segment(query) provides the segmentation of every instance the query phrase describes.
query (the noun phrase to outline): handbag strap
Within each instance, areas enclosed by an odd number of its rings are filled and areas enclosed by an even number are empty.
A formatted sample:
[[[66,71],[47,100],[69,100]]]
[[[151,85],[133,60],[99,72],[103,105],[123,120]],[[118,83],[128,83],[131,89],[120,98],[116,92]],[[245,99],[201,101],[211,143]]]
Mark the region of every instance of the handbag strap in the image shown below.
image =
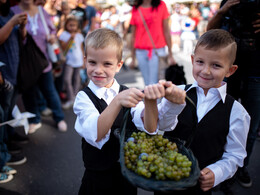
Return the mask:
[[[47,25],[47,24],[43,15],[43,12],[41,6],[38,6],[38,8],[41,19],[43,26],[47,35],[49,36],[50,32],[49,33],[49,29]]]
[[[142,21],[147,33],[150,40],[153,46],[153,47],[155,50],[156,55],[159,56],[157,51],[156,48],[155,44],[152,37],[149,29],[142,13],[139,7],[138,10],[138,11],[141,17]]]

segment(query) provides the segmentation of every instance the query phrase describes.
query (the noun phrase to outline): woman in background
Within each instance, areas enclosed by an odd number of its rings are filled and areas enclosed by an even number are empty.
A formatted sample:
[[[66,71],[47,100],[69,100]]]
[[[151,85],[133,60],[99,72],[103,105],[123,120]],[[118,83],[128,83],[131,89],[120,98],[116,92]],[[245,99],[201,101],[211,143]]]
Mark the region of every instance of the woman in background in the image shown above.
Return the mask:
[[[67,131],[67,125],[64,119],[64,114],[61,107],[61,102],[55,87],[53,79],[52,70],[52,64],[47,53],[47,43],[54,43],[56,40],[56,33],[55,28],[47,12],[40,6],[36,6],[33,0],[21,0],[19,4],[11,8],[15,13],[19,13],[26,12],[28,17],[28,22],[26,26],[27,33],[31,35],[36,44],[48,60],[49,64],[44,70],[37,83],[33,87],[22,94],[23,101],[25,108],[28,112],[34,113],[37,116],[29,119],[29,133],[33,133],[41,127],[41,118],[37,100],[37,87],[39,88],[47,102],[48,107],[52,110],[53,115],[52,116],[56,124],[59,131],[63,132]],[[50,36],[47,36],[41,18],[39,14],[39,9],[42,9],[43,14],[48,27],[50,32]]]
[[[159,59],[154,50],[156,50],[159,56],[166,56],[167,54],[166,45],[168,49],[168,60],[169,64],[176,64],[172,54],[171,36],[170,32],[169,23],[169,17],[170,15],[164,2],[160,0],[137,0],[136,4],[133,8],[131,21],[130,21],[132,33],[132,62],[133,64],[137,58],[138,65],[142,74],[144,81],[145,85],[153,84],[158,82],[158,65]],[[138,10],[140,10],[148,27],[155,45],[155,49],[150,39],[146,30],[140,14]],[[132,63],[130,67],[134,66]]]

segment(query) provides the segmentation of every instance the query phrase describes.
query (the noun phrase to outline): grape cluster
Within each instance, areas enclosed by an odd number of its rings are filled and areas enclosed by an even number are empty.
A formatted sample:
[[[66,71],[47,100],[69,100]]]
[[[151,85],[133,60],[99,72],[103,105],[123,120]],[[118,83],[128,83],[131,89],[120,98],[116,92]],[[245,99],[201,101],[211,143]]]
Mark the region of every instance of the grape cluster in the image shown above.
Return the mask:
[[[124,147],[125,157],[125,163],[126,167],[134,172],[147,178],[154,178],[157,180],[164,180],[168,179],[178,181],[183,178],[190,176],[191,167],[192,163],[187,157],[188,156],[178,153],[178,149],[176,143],[170,141],[166,138],[159,134],[155,135],[149,135],[144,132],[133,132],[130,137],[126,140]]]

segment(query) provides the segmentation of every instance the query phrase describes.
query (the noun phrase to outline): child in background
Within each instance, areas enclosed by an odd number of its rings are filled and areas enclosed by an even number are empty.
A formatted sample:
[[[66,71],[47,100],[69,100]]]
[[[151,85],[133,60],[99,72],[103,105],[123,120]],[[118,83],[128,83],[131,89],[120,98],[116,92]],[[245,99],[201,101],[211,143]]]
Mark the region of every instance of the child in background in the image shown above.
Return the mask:
[[[65,22],[67,18],[68,15],[70,14],[71,10],[67,1],[62,1],[61,6],[61,14],[59,23],[58,28],[57,36],[59,37],[60,35],[64,30],[65,26]]]
[[[196,107],[188,102],[181,114],[178,117],[178,123],[176,127],[173,131],[166,132],[163,134],[170,137],[179,138],[186,141],[192,138],[190,147],[198,161],[201,170],[198,185],[187,190],[169,193],[174,195],[183,194],[211,194],[211,189],[222,182],[234,175],[238,167],[242,167],[244,159],[247,153],[245,149],[250,120],[250,116],[241,104],[225,92],[227,85],[223,80],[226,77],[230,77],[237,70],[237,65],[233,65],[236,55],[237,46],[233,36],[225,30],[217,29],[208,31],[200,37],[195,48],[194,55],[191,56],[193,67],[193,76],[196,80],[192,85],[184,86],[187,94],[195,103]],[[164,194],[155,191],[155,195]],[[167,106],[168,110],[172,109]]]
[[[144,90],[144,94],[141,90],[134,88],[129,89],[125,86],[118,84],[114,77],[120,70],[123,64],[122,59],[123,42],[121,37],[115,31],[104,28],[100,28],[95,30],[88,34],[85,43],[85,48],[86,54],[85,60],[88,76],[90,80],[89,85],[77,94],[74,105],[74,112],[77,116],[75,127],[76,130],[82,138],[82,148],[85,171],[80,189],[79,194],[93,194],[97,195],[110,194],[118,195],[137,194],[137,189],[128,183],[121,173],[119,161],[119,150],[120,148],[119,141],[114,133],[115,129],[120,128],[126,108],[131,108],[131,114],[134,123],[139,129],[151,134],[157,133],[158,110],[157,109],[157,99],[167,95],[176,98],[170,100],[178,107],[184,108],[179,104],[184,102],[185,98],[185,91],[178,88],[173,84],[165,82],[148,86]],[[175,91],[172,96],[165,93],[169,90]],[[162,114],[162,118],[167,115]],[[164,84],[167,88],[165,91]],[[141,101],[144,97],[144,102]]]
[[[61,33],[60,38],[59,36],[60,44],[62,49],[66,54],[66,63],[64,73],[64,88],[66,92],[67,98],[67,102],[61,106],[65,109],[68,109],[73,106],[74,100],[76,94],[79,90],[81,85],[80,76],[80,70],[83,66],[84,62],[83,54],[84,52],[83,45],[84,39],[83,35],[79,32],[79,23],[76,17],[72,15],[71,15],[67,17],[65,24],[65,31]]]
[[[192,53],[193,49],[193,43],[196,39],[196,36],[194,32],[195,26],[195,22],[191,17],[191,12],[189,11],[185,17],[184,15],[184,19],[181,22],[182,31],[181,35],[181,39],[183,43],[183,52],[190,55]]]

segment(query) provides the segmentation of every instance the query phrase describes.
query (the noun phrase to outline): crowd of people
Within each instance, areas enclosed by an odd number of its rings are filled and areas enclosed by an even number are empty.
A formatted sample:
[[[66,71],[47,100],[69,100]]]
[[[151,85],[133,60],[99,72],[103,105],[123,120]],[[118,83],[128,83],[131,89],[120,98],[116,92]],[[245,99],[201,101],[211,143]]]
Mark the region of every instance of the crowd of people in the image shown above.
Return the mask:
[[[87,0],[19,0],[0,0],[0,122],[12,120],[12,111],[20,94],[26,111],[36,115],[29,119],[29,135],[42,128],[41,115],[51,116],[59,132],[67,132],[67,127],[63,109],[73,108],[77,118],[74,129],[83,137],[83,159],[87,169],[83,178],[80,193],[91,192],[91,186],[101,185],[91,181],[97,177],[93,173],[98,170],[104,171],[104,178],[108,178],[113,171],[119,172],[114,178],[116,182],[121,177],[117,155],[108,158],[111,168],[97,162],[108,156],[110,150],[119,148],[110,130],[119,125],[117,117],[122,117],[121,107],[136,107],[144,97],[144,104],[133,109],[132,117],[135,124],[148,133],[155,134],[155,123],[162,129],[173,129],[176,125],[173,119],[178,116],[180,121],[175,130],[167,134],[186,140],[193,129],[185,122],[185,117],[191,117],[200,136],[196,136],[192,148],[200,163],[201,173],[198,185],[191,189],[190,193],[211,193],[212,188],[233,176],[238,166],[241,167],[237,173],[245,187],[250,187],[252,182],[246,169],[259,126],[258,101],[255,97],[260,92],[254,92],[258,86],[259,80],[258,69],[253,62],[249,69],[242,65],[247,58],[258,59],[258,49],[245,51],[230,34],[223,30],[211,30],[217,28],[221,28],[222,16],[228,13],[229,8],[239,3],[239,0],[228,0],[220,5],[206,1],[199,3],[177,3],[169,5],[159,0],[138,0],[133,4],[126,2],[119,5],[90,5]],[[0,126],[0,183],[11,181],[16,170],[9,166],[26,163],[26,158],[17,142],[28,142],[28,137],[21,136],[11,126]],[[178,88],[170,83],[159,81],[159,57],[167,55],[169,64],[175,65],[174,53],[181,51],[192,56],[193,74],[195,81],[192,86]],[[48,62],[36,82],[26,89],[21,90],[19,80],[20,49],[32,39]],[[132,61],[128,68],[139,68],[146,86],[144,93],[137,89],[126,89],[115,81],[114,76],[124,65],[124,51],[130,51]],[[191,104],[179,110],[178,114],[165,111],[163,107],[177,108],[171,104],[181,104],[186,92],[197,104],[197,114],[195,118],[190,114]],[[228,112],[221,118],[227,123],[220,123],[209,133],[202,132],[209,127],[205,120],[215,125],[214,117],[227,108]],[[63,63],[54,62],[47,51],[49,45],[58,45],[57,55],[66,57]],[[207,147],[212,153],[219,149],[215,155],[205,157],[201,151]],[[203,147],[199,147],[194,143],[200,143],[203,136],[207,136]],[[102,194],[107,189],[105,184],[101,189],[95,188],[97,192]],[[247,57],[235,58],[237,50]],[[146,120],[149,115],[156,122],[148,124]],[[102,71],[106,73],[107,82],[102,80]],[[85,154],[91,152],[94,159],[89,159]],[[157,108],[157,99],[165,97]],[[232,82],[232,78],[241,81],[241,84]],[[92,129],[91,134],[86,134],[85,129]],[[109,188],[113,192],[113,179]],[[135,188],[128,193],[136,194]],[[178,130],[183,128],[187,129],[184,133]],[[218,136],[218,141],[214,142],[214,136]],[[166,119],[159,115],[164,112]],[[207,140],[212,141],[209,148]],[[248,156],[243,163],[247,151]],[[249,130],[251,116],[252,122]],[[133,97],[131,102],[128,97]],[[172,117],[170,122],[168,115]]]

